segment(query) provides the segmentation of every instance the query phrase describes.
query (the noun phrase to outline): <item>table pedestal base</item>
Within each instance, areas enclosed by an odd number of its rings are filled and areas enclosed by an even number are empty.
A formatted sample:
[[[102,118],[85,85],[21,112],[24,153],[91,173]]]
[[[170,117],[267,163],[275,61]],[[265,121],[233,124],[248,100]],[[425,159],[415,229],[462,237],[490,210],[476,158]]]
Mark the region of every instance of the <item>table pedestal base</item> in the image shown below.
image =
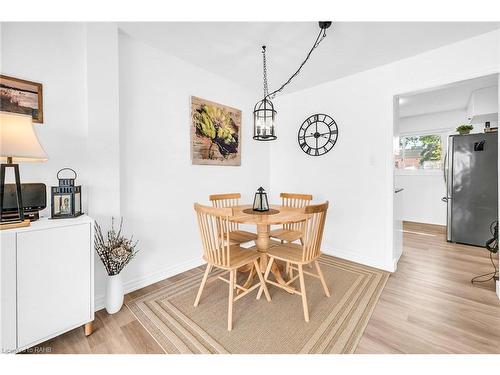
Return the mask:
[[[260,260],[260,264],[261,272],[264,273],[267,267],[268,261],[267,251],[270,247],[270,225],[258,224],[257,227],[257,240],[255,241],[257,249],[262,254]],[[238,269],[239,272],[249,272],[248,277],[244,285],[244,288],[248,288],[252,284],[253,280],[256,275],[253,265],[248,265]],[[286,285],[286,282],[283,278],[281,274],[282,270],[281,270],[279,265],[274,261],[271,271],[274,275],[276,279],[279,284]],[[291,289],[293,287],[287,286]],[[240,289],[236,292],[239,293]]]

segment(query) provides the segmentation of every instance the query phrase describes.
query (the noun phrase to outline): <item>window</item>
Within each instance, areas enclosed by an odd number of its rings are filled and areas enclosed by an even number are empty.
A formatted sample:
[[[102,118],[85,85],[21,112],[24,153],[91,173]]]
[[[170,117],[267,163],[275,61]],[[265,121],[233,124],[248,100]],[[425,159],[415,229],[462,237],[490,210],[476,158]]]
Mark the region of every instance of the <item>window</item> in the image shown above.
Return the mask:
[[[444,152],[443,147],[443,135],[439,134],[429,134],[427,135],[413,135],[401,136],[399,140],[399,147],[395,156],[395,167],[398,169],[412,170],[429,169],[442,169]]]

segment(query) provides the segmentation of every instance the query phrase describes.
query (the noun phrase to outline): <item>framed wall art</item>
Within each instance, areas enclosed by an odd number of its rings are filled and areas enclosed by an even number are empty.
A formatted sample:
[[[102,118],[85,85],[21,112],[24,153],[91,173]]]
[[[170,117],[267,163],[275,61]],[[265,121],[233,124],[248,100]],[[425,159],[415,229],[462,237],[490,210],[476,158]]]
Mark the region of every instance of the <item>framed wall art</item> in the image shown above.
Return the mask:
[[[237,166],[241,165],[241,120],[242,114],[240,110],[231,107],[192,96],[191,99],[191,152],[192,164],[201,165]]]
[[[0,75],[0,111],[31,115],[34,123],[43,123],[43,99],[42,84],[4,75]]]

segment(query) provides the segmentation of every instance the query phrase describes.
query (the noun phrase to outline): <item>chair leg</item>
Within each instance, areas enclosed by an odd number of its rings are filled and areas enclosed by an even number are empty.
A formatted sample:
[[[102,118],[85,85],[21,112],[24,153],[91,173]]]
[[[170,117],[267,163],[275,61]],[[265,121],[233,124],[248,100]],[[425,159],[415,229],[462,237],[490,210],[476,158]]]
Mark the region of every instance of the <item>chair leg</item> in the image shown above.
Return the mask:
[[[228,331],[232,331],[232,320],[233,306],[234,298],[235,278],[235,271],[231,269],[230,274],[229,291],[228,312],[228,318],[227,327]]]
[[[213,266],[207,263],[207,265],[199,290],[194,303],[194,307],[197,307],[199,303],[203,290],[207,281],[208,276]]]
[[[326,296],[329,297],[330,297],[330,293],[325,280],[322,272],[319,265],[319,263],[317,260],[313,263],[315,263],[316,269],[322,285]]]
[[[268,259],[268,263],[264,276],[264,283],[268,278],[269,274],[271,270],[274,259],[274,258],[271,257],[269,261]],[[262,285],[261,286],[259,289],[258,296],[257,294],[257,299],[261,299],[260,298],[264,289]]]
[[[254,260],[254,263],[257,275],[261,284],[261,288],[260,287],[259,290],[260,293],[260,290],[262,288],[265,294],[266,298],[268,302],[271,302],[271,298],[268,291],[266,284],[266,283],[259,268],[258,260]],[[257,299],[260,299],[260,297],[258,294]]]
[[[299,273],[300,285],[301,291],[300,291],[302,299],[303,306],[304,318],[306,322],[309,322],[309,314],[308,310],[306,292],[304,278],[303,267],[302,263],[298,265]]]

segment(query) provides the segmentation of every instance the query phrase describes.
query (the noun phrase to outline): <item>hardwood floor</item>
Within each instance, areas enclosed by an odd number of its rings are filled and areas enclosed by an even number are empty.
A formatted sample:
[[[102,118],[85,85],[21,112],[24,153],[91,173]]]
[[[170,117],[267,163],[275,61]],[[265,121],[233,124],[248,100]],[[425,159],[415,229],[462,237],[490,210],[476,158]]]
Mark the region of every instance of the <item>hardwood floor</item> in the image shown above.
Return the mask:
[[[491,271],[492,267],[486,250],[469,246],[446,243],[443,227],[416,223],[404,223],[404,251],[398,265],[398,270],[390,277],[358,346],[357,353],[500,353],[500,302],[496,296],[494,282],[471,285],[470,280],[473,276]],[[134,317],[125,305],[119,313],[110,316],[103,310],[97,312],[92,336],[85,337],[83,328],[79,328],[39,345],[37,352],[65,353],[162,353],[161,348]],[[126,301],[178,280],[187,274],[184,273],[128,294]]]
[[[483,284],[471,284],[470,279],[474,276],[492,271],[488,252],[481,248],[449,243],[445,241],[445,227],[410,223],[404,223],[404,251],[398,265],[398,269],[389,279],[357,349],[357,353],[500,353],[500,302],[496,295],[493,281]]]

